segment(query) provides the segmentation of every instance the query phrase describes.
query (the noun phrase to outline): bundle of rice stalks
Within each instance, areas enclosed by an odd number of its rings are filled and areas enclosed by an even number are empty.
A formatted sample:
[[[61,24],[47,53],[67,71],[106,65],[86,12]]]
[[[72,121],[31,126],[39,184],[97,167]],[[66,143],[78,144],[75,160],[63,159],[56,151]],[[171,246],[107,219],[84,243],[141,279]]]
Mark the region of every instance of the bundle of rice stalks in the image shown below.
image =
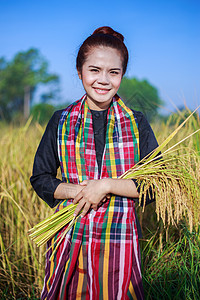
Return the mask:
[[[200,210],[199,206],[200,194],[200,184],[195,175],[195,169],[200,168],[200,163],[197,155],[193,152],[189,153],[189,149],[187,154],[181,154],[177,157],[177,151],[173,152],[164,153],[161,159],[156,158],[156,159],[146,161],[141,165],[136,165],[120,178],[132,178],[136,179],[140,187],[139,198],[139,205],[143,200],[143,212],[145,207],[146,198],[149,192],[149,197],[154,197],[156,200],[156,211],[158,219],[162,219],[164,225],[177,224],[184,216],[191,230],[198,227],[200,220]],[[194,165],[192,169],[189,160],[193,160]]]
[[[139,184],[139,203],[143,200],[145,205],[146,197],[150,190],[156,198],[156,210],[158,219],[162,219],[164,224],[174,224],[179,222],[184,217],[188,217],[190,230],[194,227],[198,227],[200,219],[200,211],[198,206],[198,202],[200,198],[200,185],[198,180],[196,179],[195,172],[200,169],[199,159],[194,151],[189,154],[186,150],[187,156],[184,152],[177,156],[177,151],[174,150],[178,145],[194,134],[200,131],[199,129],[168,149],[163,151],[166,146],[173,138],[176,134],[192,115],[195,111],[164,141],[164,142],[147,157],[134,166],[120,177],[124,179],[136,179]],[[53,252],[50,259],[52,258],[59,245],[67,233],[74,224],[81,213],[75,217],[73,215],[77,204],[75,205],[71,204],[35,226],[30,231],[30,237],[40,246],[47,242],[51,238],[62,228],[68,224],[62,235],[55,243],[57,243],[56,247]],[[193,168],[189,167],[188,160],[193,160]],[[162,150],[162,156],[160,153]]]

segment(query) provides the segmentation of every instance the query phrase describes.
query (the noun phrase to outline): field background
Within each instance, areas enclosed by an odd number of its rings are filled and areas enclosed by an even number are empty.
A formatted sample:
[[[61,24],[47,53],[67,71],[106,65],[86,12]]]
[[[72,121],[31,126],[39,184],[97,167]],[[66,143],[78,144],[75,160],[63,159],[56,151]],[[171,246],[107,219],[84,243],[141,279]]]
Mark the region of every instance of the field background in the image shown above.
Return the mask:
[[[30,119],[25,125],[19,126],[0,124],[0,137],[1,141],[0,154],[0,210],[1,214],[0,225],[0,299],[39,299],[41,290],[43,284],[45,259],[43,255],[45,248],[38,249],[30,239],[26,231],[37,223],[52,214],[53,212],[34,192],[29,181],[31,175],[34,156],[45,127]],[[144,236],[141,240],[142,268],[146,299],[200,299],[200,234],[198,225],[190,232],[187,218],[183,219],[180,223],[175,226],[168,225],[164,227],[162,221],[158,222],[155,212],[155,203],[148,205],[143,213],[139,207],[137,208]],[[154,131],[159,143],[165,140],[186,116],[177,114],[165,121],[152,124]],[[199,132],[181,145],[186,153],[192,151],[195,158],[191,163],[191,167],[194,171],[196,179],[200,181],[200,136]],[[200,127],[199,116],[195,115],[180,131],[171,144],[175,143]],[[200,199],[196,199],[198,203]]]
[[[120,87],[122,98],[127,101],[134,100],[133,108],[143,112],[149,118],[160,145],[189,113],[183,106],[185,102],[192,110],[198,105],[200,96],[200,61],[199,57],[200,49],[200,1],[181,0],[155,1],[146,0],[104,1],[72,1],[54,0],[42,1],[9,0],[0,2],[0,86],[0,219],[0,299],[39,299],[44,277],[44,249],[38,249],[28,236],[27,230],[54,212],[36,194],[31,187],[29,179],[31,175],[34,156],[46,124],[54,110],[81,97],[85,91],[77,75],[75,59],[80,45],[96,28],[106,25],[111,27],[124,35],[130,58],[125,80]],[[156,206],[154,202],[145,208],[145,212],[137,208],[143,233],[141,245],[143,282],[147,299],[200,299],[200,242],[198,218],[195,227],[191,231],[187,214],[178,224],[164,226],[157,218],[155,211]],[[175,155],[185,154],[188,169],[195,179],[194,190],[199,188],[200,176],[200,137],[199,133],[178,146]],[[199,116],[195,115],[178,133],[171,144],[175,144],[189,134],[200,128]],[[199,217],[199,195],[194,202],[194,214]],[[158,109],[164,117],[156,121]],[[166,114],[171,114],[178,107],[177,113],[165,118]],[[25,123],[31,113],[33,120]],[[187,199],[191,203],[191,196]]]

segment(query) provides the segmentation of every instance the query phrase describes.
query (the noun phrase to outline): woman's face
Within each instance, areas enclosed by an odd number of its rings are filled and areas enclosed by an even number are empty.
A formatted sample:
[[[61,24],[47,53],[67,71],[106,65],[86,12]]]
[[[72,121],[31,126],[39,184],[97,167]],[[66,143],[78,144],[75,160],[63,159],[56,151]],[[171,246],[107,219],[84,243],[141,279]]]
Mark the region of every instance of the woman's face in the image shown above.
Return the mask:
[[[85,90],[87,95],[87,102],[90,109],[95,110],[103,110],[108,108],[113,97],[117,92],[120,86],[121,81],[123,74],[122,60],[119,52],[115,49],[108,47],[99,46],[92,49],[82,67],[82,73],[78,72],[79,77],[82,81]]]

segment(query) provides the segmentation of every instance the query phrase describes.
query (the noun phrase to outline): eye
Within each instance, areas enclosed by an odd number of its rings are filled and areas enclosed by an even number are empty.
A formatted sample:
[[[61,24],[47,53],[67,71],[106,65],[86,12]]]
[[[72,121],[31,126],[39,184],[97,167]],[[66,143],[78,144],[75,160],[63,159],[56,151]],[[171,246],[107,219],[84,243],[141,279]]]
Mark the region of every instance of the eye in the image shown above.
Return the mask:
[[[117,71],[111,71],[110,73],[114,75],[118,75],[120,73]]]
[[[93,69],[90,69],[90,71],[95,73],[99,71],[99,70],[95,68],[91,68]]]

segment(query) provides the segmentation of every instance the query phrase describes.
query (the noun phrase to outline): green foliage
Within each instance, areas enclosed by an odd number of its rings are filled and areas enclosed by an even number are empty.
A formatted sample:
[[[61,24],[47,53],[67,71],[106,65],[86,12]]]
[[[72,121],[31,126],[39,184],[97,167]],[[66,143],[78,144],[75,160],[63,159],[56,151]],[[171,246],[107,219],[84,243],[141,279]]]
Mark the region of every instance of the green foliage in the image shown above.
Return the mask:
[[[169,241],[165,242],[162,249],[160,246],[160,238],[157,233],[152,236],[152,232],[150,239],[147,239],[141,243],[142,249],[142,258],[143,278],[146,300],[154,299],[153,300],[159,299],[168,300],[174,299],[175,300],[186,300],[191,299],[198,300],[200,293],[200,231],[196,232],[190,233],[185,226],[179,228],[179,238],[172,235]]]
[[[146,80],[139,81],[138,79],[134,78],[130,78],[124,77],[121,83],[121,85],[119,89],[119,94],[125,102],[129,107],[135,110],[138,110],[144,113],[144,114],[149,121],[152,121],[154,117],[158,114],[158,110],[159,108],[163,103],[163,102],[159,97],[157,89],[153,86]]]
[[[34,105],[31,110],[31,115],[33,116],[33,120],[36,121],[41,124],[44,124],[48,122],[55,110],[55,107],[52,105],[45,103],[39,103],[41,104]]]
[[[57,75],[49,73],[48,68],[48,63],[40,53],[38,49],[33,48],[26,51],[17,53],[11,61],[7,62],[4,58],[0,58],[0,119],[11,120],[13,116],[16,112],[23,111],[24,102],[27,101],[28,103],[28,109],[29,111],[30,102],[33,98],[34,93],[36,89],[39,84],[45,84],[53,83],[57,86],[59,79]]]

